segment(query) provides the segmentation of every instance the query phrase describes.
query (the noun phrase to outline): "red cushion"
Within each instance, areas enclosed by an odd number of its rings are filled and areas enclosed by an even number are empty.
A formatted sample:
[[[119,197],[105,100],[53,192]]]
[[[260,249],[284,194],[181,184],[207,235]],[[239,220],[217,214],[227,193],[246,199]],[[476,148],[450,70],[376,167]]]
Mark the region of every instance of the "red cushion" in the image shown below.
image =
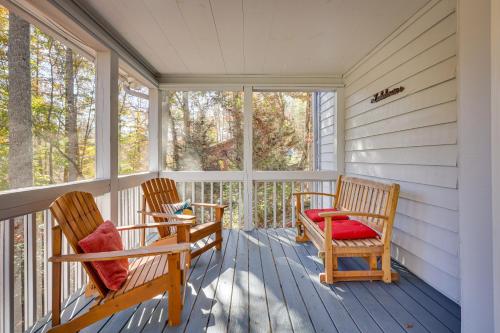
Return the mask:
[[[78,242],[79,245],[85,253],[89,253],[115,251],[123,250],[123,246],[121,237],[113,223],[110,221],[106,221],[93,232]],[[127,259],[121,259],[117,260],[101,261],[91,263],[94,267],[107,288],[111,290],[118,290],[127,279],[129,264]]]
[[[332,238],[338,240],[360,239],[373,238],[378,238],[378,234],[372,229],[360,222],[355,220],[343,220],[333,222],[332,234]],[[320,229],[324,231],[325,223],[324,221],[317,224]]]
[[[319,216],[319,213],[326,212],[334,212],[338,211],[337,209],[333,208],[328,208],[324,209],[308,209],[303,212],[314,222],[320,222],[324,221],[324,218]],[[333,216],[332,219],[335,220],[349,220],[349,216],[345,215],[340,215],[338,216]]]

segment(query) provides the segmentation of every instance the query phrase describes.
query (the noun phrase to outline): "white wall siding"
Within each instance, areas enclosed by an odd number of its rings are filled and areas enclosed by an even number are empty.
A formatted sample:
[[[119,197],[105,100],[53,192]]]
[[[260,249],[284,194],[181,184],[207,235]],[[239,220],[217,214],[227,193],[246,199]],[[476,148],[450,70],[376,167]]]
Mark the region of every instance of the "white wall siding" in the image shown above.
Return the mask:
[[[345,74],[345,170],[347,174],[391,182],[397,182],[402,185],[393,238],[393,257],[423,279],[455,301],[460,302],[459,238],[458,226],[457,108],[456,59],[457,52],[455,0],[435,0],[430,2],[383,42],[358,64]],[[403,92],[376,103],[371,103],[372,95],[386,88],[394,88],[400,86],[406,87]]]

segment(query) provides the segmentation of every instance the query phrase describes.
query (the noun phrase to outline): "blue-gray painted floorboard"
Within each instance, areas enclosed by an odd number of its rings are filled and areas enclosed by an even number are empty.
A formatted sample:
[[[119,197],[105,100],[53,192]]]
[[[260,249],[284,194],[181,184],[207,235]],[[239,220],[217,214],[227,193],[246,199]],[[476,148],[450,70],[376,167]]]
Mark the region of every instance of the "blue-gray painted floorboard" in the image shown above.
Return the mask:
[[[167,295],[161,295],[151,300],[125,310],[87,328],[85,332],[197,332],[203,331],[218,332],[405,332],[460,332],[460,307],[398,264],[392,266],[401,273],[401,281],[389,285],[379,282],[360,282],[338,283],[330,286],[319,283],[318,274],[323,268],[321,260],[316,257],[317,251],[310,243],[300,244],[294,242],[294,232],[290,229],[258,229],[250,232],[234,230],[225,230],[222,251],[218,252],[210,250],[194,260],[189,275],[182,324],[176,327],[166,326],[167,316]],[[65,321],[85,311],[92,302],[79,291],[63,304],[62,320]],[[28,333],[44,333],[50,328],[51,323],[49,314],[38,321]],[[362,260],[342,259],[340,267],[358,268],[366,264]]]

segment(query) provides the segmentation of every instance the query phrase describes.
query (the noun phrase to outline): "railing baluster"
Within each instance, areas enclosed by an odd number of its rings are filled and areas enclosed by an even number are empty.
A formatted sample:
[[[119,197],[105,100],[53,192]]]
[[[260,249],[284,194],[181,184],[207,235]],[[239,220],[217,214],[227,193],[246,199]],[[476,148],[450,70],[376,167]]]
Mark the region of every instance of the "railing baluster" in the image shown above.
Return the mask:
[[[243,213],[242,191],[242,182],[239,181],[238,184],[238,227],[241,228],[242,226],[243,221],[242,217]]]
[[[254,183],[254,189],[253,208],[253,212],[254,226],[258,228],[258,183],[256,180]]]
[[[267,228],[267,213],[268,209],[267,194],[267,182],[264,182],[264,228],[268,229]]]
[[[286,184],[284,180],[282,183],[282,227],[285,228],[286,224]]]
[[[204,193],[205,189],[205,183],[203,182],[201,182],[201,202],[204,203],[205,201],[205,197]],[[204,215],[205,210],[204,207],[201,207],[201,222],[204,223]]]
[[[300,185],[300,192],[304,192],[304,184],[301,180]],[[304,196],[301,196],[301,205],[302,209],[305,209],[304,204]]]
[[[196,195],[195,197],[196,182],[195,184],[194,180],[192,183],[191,181],[191,202],[195,202]],[[196,210],[194,206],[193,209],[193,213],[196,214]]]
[[[292,227],[294,227],[294,229],[296,225],[295,208],[295,198],[292,194],[291,196],[291,203],[290,201],[291,207],[292,223]],[[292,181],[291,186],[291,193],[293,194],[295,191],[295,181]]]
[[[230,227],[233,228],[233,208],[232,191],[232,182],[229,182],[229,211],[230,223]]]
[[[275,180],[273,183],[273,228],[276,228],[277,218],[277,200],[276,195],[277,187],[277,183]]]
[[[10,219],[5,221],[1,221],[0,232],[0,237],[2,241],[2,256],[0,256],[0,267],[1,271],[0,278],[1,293],[2,299],[0,318],[1,326],[3,332],[14,332],[14,223],[14,219]]]
[[[214,203],[213,199],[214,191],[213,182],[210,182],[210,203],[212,204]],[[213,222],[214,218],[214,210],[212,207],[210,210],[210,218]]]
[[[185,200],[186,194],[186,183],[184,180],[182,183],[182,200],[185,201],[186,199]]]
[[[36,244],[36,213],[32,213],[24,217],[24,256],[25,260],[24,271],[24,308],[25,314],[24,329],[26,330],[35,323],[36,319],[37,294],[36,285],[36,253],[37,249]]]

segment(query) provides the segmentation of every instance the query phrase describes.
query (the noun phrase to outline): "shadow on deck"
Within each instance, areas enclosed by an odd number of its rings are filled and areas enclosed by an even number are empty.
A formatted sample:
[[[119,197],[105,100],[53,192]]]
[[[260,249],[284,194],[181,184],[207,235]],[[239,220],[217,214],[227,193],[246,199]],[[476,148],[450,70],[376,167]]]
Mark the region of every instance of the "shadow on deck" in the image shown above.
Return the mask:
[[[329,286],[320,283],[318,277],[323,267],[316,250],[310,243],[298,244],[294,242],[294,231],[290,229],[260,229],[249,232],[234,230],[224,230],[224,246],[221,252],[208,251],[195,260],[190,271],[181,326],[166,327],[167,299],[162,295],[109,317],[86,328],[83,332],[220,332],[403,332],[460,332],[460,307],[401,266],[394,264],[394,268],[400,272],[402,278],[399,282],[388,285],[381,282],[357,282],[339,283]],[[76,316],[90,305],[92,300],[84,297],[81,292],[75,294],[64,303],[63,321]],[[50,327],[50,315],[39,321],[29,332],[45,333]],[[360,267],[365,263],[354,258],[341,261],[341,267]]]

